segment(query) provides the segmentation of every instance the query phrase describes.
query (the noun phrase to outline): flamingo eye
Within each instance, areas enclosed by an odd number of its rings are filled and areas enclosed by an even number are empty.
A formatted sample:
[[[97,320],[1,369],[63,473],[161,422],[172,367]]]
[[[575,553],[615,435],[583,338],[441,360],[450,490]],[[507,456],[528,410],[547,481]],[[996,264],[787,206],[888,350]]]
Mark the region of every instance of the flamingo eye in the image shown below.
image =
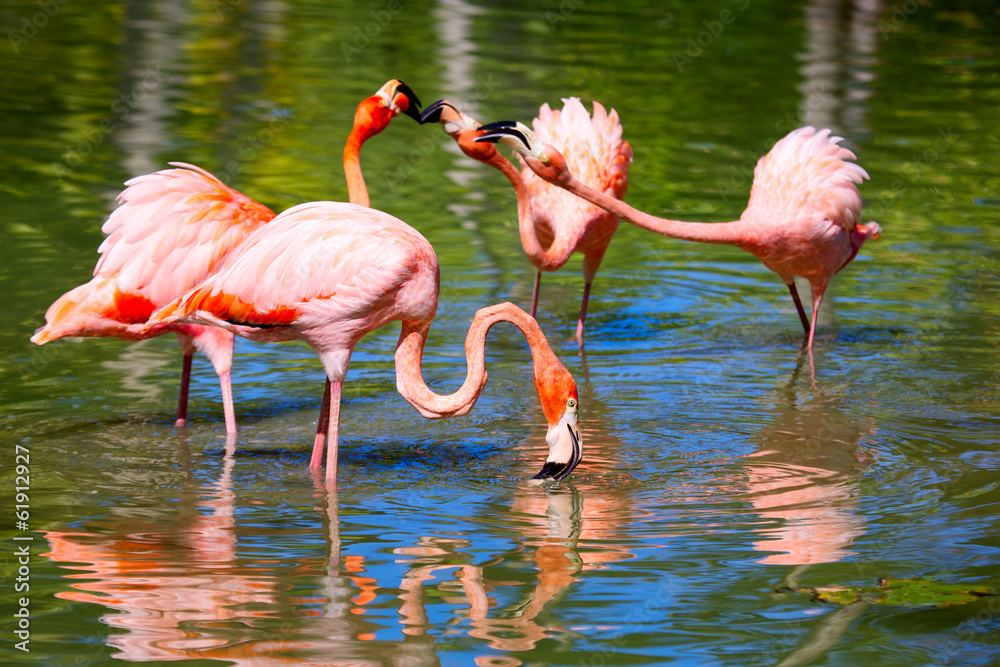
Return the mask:
[[[567,402],[567,408],[570,409],[575,409],[577,406],[577,400],[573,398],[569,398]]]

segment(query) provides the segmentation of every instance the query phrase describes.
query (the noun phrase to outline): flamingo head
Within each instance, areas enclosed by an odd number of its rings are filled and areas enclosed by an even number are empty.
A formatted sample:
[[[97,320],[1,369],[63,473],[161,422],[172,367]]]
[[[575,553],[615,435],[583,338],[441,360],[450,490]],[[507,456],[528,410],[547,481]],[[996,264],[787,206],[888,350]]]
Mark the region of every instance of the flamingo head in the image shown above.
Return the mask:
[[[578,418],[579,402],[576,384],[568,370],[553,356],[551,362],[543,365],[536,363],[535,374],[535,382],[548,425],[546,440],[549,447],[549,454],[542,469],[533,479],[541,481],[549,478],[558,481],[568,476],[580,462],[582,457],[582,440]]]
[[[392,79],[384,84],[374,95],[362,101],[357,108],[354,121],[354,127],[356,131],[360,131],[365,139],[372,137],[384,130],[392,119],[402,113],[420,122],[420,102],[413,90],[404,83],[396,79]]]
[[[556,185],[564,185],[571,176],[564,157],[555,147],[539,140],[529,128],[519,122],[511,121],[500,121],[480,127],[480,134],[474,141],[479,142],[499,143],[509,146],[519,155],[524,163],[543,179]]]
[[[393,118],[400,113],[404,113],[419,122],[421,116],[419,99],[413,90],[404,83],[395,78],[385,83],[374,96],[380,100],[382,104],[393,112]]]
[[[572,376],[554,352],[534,317],[512,303],[507,302],[486,307],[477,311],[467,338],[467,353],[471,354],[474,345],[484,346],[487,333],[492,326],[500,322],[511,322],[523,333],[531,351],[535,385],[548,426],[546,436],[549,452],[543,467],[533,479],[536,484],[548,479],[557,481],[567,477],[582,460],[582,441],[579,423],[579,403],[577,386]],[[460,412],[449,414],[463,414],[471,408],[480,393],[476,393]],[[486,387],[486,374],[483,368],[479,391]],[[401,383],[399,392],[407,397],[406,383]],[[424,416],[449,416],[443,413],[435,414],[431,411]],[[397,352],[397,369],[400,357]],[[403,355],[404,362],[409,358]]]
[[[446,134],[454,139],[464,153],[469,157],[482,162],[490,162],[496,153],[496,148],[488,144],[476,143],[476,138],[483,134],[481,123],[461,111],[453,104],[446,100],[439,100],[425,109],[421,117],[421,123],[440,123]]]

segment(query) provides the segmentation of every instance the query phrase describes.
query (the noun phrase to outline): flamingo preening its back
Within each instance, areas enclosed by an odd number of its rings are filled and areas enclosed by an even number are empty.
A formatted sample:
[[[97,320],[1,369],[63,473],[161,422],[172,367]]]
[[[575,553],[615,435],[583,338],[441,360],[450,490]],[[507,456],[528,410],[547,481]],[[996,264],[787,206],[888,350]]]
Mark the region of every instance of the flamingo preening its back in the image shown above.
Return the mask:
[[[422,351],[437,308],[439,288],[438,261],[431,245],[411,226],[381,211],[348,203],[314,202],[292,207],[250,236],[231,257],[225,268],[154,314],[146,326],[155,327],[161,323],[186,322],[220,327],[254,341],[303,340],[317,351],[331,386],[326,461],[326,484],[332,487],[336,482],[340,396],[353,348],[363,336],[393,320],[403,321],[395,356],[398,391],[426,418],[456,417],[470,410],[486,385],[484,349],[487,330],[498,321],[512,322],[524,333],[531,348],[536,386],[548,424],[549,457],[538,477],[564,478],[579,462],[581,454],[580,434],[577,422],[577,388],[570,374],[556,357],[534,319],[510,303],[482,309],[476,315],[466,340],[467,378],[459,390],[445,397],[433,393],[421,378]]]
[[[812,350],[820,304],[832,277],[852,261],[868,237],[878,239],[882,231],[877,223],[859,224],[862,201],[856,185],[869,177],[865,170],[855,163],[856,155],[838,144],[843,138],[832,136],[830,131],[804,127],[787,134],[757,164],[749,203],[738,221],[723,223],[698,223],[669,220],[646,214],[576,179],[565,157],[556,148],[538,139],[526,126],[508,120],[481,127],[476,141],[505,143],[519,153],[527,166],[542,178],[638,226],[676,239],[734,245],[755,255],[788,286],[806,334],[805,349]],[[812,289],[813,315],[810,323],[793,282],[796,275],[808,280]]]
[[[271,210],[227,186],[205,170],[184,163],[172,162],[177,169],[164,170],[131,179],[118,197],[119,205],[101,228],[108,236],[99,248],[101,255],[91,281],[61,296],[46,312],[46,324],[30,339],[39,345],[65,336],[115,337],[134,342],[172,332],[179,337],[183,358],[177,425],[185,424],[191,365],[195,349],[207,355],[220,378],[227,432],[236,433],[230,378],[234,335],[222,329],[181,323],[146,328],[147,319],[154,311],[205,280],[223,265],[231,251],[256,229],[276,216]],[[368,203],[358,154],[364,141],[384,129],[395,115],[401,112],[419,120],[419,101],[407,86],[394,78],[359,105],[352,132],[345,148],[344,162],[351,198]]]
[[[236,433],[230,378],[233,350],[233,334],[220,329],[188,324],[175,324],[146,328],[147,319],[155,310],[201,282],[220,267],[231,250],[256,229],[275,217],[273,212],[226,185],[203,169],[182,163],[170,163],[181,168],[165,170],[133,178],[118,197],[119,205],[101,228],[108,235],[99,248],[100,257],[92,281],[71,290],[54,302],[45,313],[47,323],[30,338],[38,345],[63,337],[115,337],[128,341],[137,341],[172,332],[177,335],[183,354],[182,376],[177,418],[178,427],[185,424],[191,365],[195,349],[207,354],[220,379],[227,432]]]
[[[547,183],[526,167],[520,172],[505,158],[496,151],[475,150],[469,146],[481,125],[448,102],[442,100],[426,108],[421,117],[421,123],[439,122],[466,154],[499,170],[511,181],[517,195],[519,227],[523,248],[537,269],[532,297],[531,314],[536,314],[542,272],[554,272],[564,265],[575,251],[583,255],[584,290],[576,334],[577,341],[581,343],[592,282],[619,222],[615,215]],[[577,97],[565,98],[562,110],[553,110],[545,103],[534,122],[535,133],[546,142],[558,147],[582,182],[613,198],[622,198],[627,190],[628,168],[632,158],[631,147],[622,138],[622,128],[616,110],[609,112],[596,101],[592,117]]]

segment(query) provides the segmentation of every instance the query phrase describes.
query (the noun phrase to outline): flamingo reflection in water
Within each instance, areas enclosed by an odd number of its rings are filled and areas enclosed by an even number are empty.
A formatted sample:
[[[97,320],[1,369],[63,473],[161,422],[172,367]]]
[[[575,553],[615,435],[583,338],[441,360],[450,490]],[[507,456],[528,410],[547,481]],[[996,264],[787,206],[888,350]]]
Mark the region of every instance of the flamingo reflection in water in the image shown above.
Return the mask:
[[[331,543],[328,556],[301,558],[293,567],[275,571],[275,560],[249,557],[238,552],[235,497],[232,487],[234,440],[229,440],[219,481],[207,490],[188,483],[181,494],[181,514],[152,520],[148,511],[140,519],[121,517],[93,522],[90,531],[47,531],[48,558],[80,573],[63,575],[73,583],[70,589],[56,594],[60,599],[96,604],[110,609],[100,621],[123,632],[109,634],[107,641],[115,658],[137,662],[195,659],[224,661],[238,665],[329,665],[331,656],[357,664],[382,665],[386,650],[398,658],[392,664],[426,664],[434,659],[433,642],[396,642],[390,647],[368,641],[380,627],[358,614],[371,599],[365,594],[372,580],[363,576],[364,558],[348,556],[341,560],[337,496],[331,493],[327,511],[320,515]],[[319,582],[318,590],[308,597],[288,593],[290,579],[302,577]],[[328,497],[319,475],[314,475],[317,500]]]
[[[231,485],[233,447],[229,445],[219,480],[206,499],[188,485],[178,504],[183,513],[171,520],[151,521],[148,514],[139,519],[121,517],[96,523],[89,532],[47,531],[49,550],[45,555],[54,562],[74,564],[66,567],[84,572],[64,575],[69,580],[81,580],[66,591],[55,594],[61,599],[102,605],[112,611],[100,618],[108,626],[126,631],[108,635],[108,645],[118,650],[112,657],[133,661],[172,660],[187,657],[220,657],[229,651],[235,634],[198,631],[200,624],[240,623],[252,626],[276,617],[265,609],[275,601],[280,587],[274,577],[235,571],[237,538],[235,531],[234,496]],[[208,509],[207,515],[197,510]]]
[[[757,562],[766,564],[807,566],[818,563],[838,562],[854,554],[848,546],[864,532],[863,521],[857,512],[857,474],[875,460],[863,443],[876,431],[871,418],[849,416],[839,406],[839,398],[825,394],[814,385],[809,400],[799,400],[796,386],[803,362],[802,357],[776,405],[774,422],[759,433],[760,449],[746,457],[744,464],[747,488],[745,498],[761,516],[775,521],[778,525],[757,532],[761,538],[753,543],[754,550],[771,553]]]
[[[572,486],[548,493],[534,490],[517,494],[508,515],[519,519],[513,524],[520,534],[515,549],[485,564],[455,563],[461,560],[473,561],[476,546],[474,539],[433,536],[423,536],[418,545],[394,549],[394,553],[402,557],[398,562],[410,566],[399,587],[402,591],[399,612],[404,634],[421,637],[433,630],[437,634],[456,634],[462,631],[454,626],[467,625],[469,636],[485,640],[490,649],[505,651],[532,651],[540,640],[570,636],[573,630],[541,622],[537,619],[547,607],[564,597],[584,571],[605,568],[610,563],[633,557],[628,549],[615,543],[622,513],[627,511],[624,501],[613,496],[580,491]],[[431,619],[428,598],[436,605],[447,604],[447,629],[437,629]],[[526,590],[521,567],[529,559],[536,571],[537,582]],[[454,579],[440,579],[433,585],[439,593],[432,598],[424,590],[444,572],[454,572]]]
[[[582,492],[570,487],[547,492],[537,487],[517,489],[510,514],[516,518],[513,550],[485,564],[456,562],[475,540],[424,536],[413,546],[394,549],[403,572],[400,583],[387,586],[370,573],[373,563],[361,554],[342,554],[339,496],[327,490],[321,473],[314,474],[314,496],[329,545],[328,554],[297,559],[293,567],[276,570],[275,561],[239,550],[235,498],[232,482],[234,445],[228,445],[219,481],[207,489],[188,482],[181,494],[181,513],[151,520],[149,511],[140,518],[117,517],[93,522],[88,530],[48,531],[49,559],[79,572],[64,575],[72,587],[56,595],[61,599],[100,605],[110,610],[100,621],[122,632],[110,633],[107,640],[115,658],[134,661],[195,659],[227,661],[237,665],[329,665],[331,658],[363,665],[437,664],[435,635],[466,633],[498,652],[531,650],[542,639],[569,635],[572,631],[538,621],[542,611],[565,595],[584,572],[632,556],[626,548],[614,546],[623,506],[616,496]],[[402,640],[385,640],[385,615],[370,621],[372,602],[397,594]],[[538,580],[532,585],[509,573],[531,562]],[[514,657],[482,655],[478,663],[520,664]],[[446,628],[436,629],[431,620],[446,605]],[[313,589],[307,594],[289,592],[290,584]],[[454,572],[456,577],[433,581],[444,572]],[[497,597],[514,600],[502,606]],[[467,628],[455,627],[467,618]]]

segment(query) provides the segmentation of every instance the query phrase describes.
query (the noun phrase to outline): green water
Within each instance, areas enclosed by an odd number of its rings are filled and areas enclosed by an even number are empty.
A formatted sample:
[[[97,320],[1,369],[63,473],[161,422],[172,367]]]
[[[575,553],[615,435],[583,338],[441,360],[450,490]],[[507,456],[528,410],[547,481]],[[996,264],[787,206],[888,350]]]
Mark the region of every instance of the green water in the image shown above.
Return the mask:
[[[0,663],[45,665],[162,664],[587,665],[994,665],[1000,661],[1000,598],[941,608],[833,605],[781,590],[790,586],[874,586],[879,578],[927,577],[936,581],[1000,589],[998,347],[1000,328],[1000,16],[991,2],[662,2],[376,3],[235,0],[105,3],[77,0],[68,3],[0,2],[0,291],[5,295],[0,347],[4,557]],[[746,203],[755,160],[791,128],[812,123],[843,135],[872,179],[861,186],[866,212],[884,230],[832,284],[812,361],[799,354],[801,330],[784,286],[755,259],[737,249],[678,243],[623,225],[606,255],[592,293],[584,351],[571,341],[582,288],[579,258],[543,281],[539,322],[580,386],[585,461],[565,483],[549,491],[525,484],[545,457],[544,430],[522,337],[498,326],[488,345],[489,385],[471,414],[454,420],[424,421],[396,392],[392,357],[398,324],[369,336],[355,350],[343,402],[340,487],[335,496],[316,486],[307,469],[323,375],[313,352],[302,344],[237,344],[233,381],[239,433],[234,454],[226,452],[218,386],[207,360],[196,358],[188,429],[172,428],[180,361],[174,340],[28,343],[50,302],[91,275],[104,221],[124,180],[179,160],[203,166],[276,211],[307,200],[346,200],[341,154],[357,103],[394,76],[408,82],[426,104],[447,96],[480,120],[532,119],[540,104],[573,95],[618,109],[634,153],[627,202],[655,214],[710,221],[735,220]],[[443,392],[464,379],[463,340],[475,310],[507,299],[527,306],[535,273],[519,246],[513,192],[503,176],[462,157],[442,131],[401,117],[363,149],[372,204],[416,226],[436,248],[442,271],[441,303],[425,356],[425,378]],[[29,533],[15,524],[17,453],[30,452]],[[20,597],[29,598],[30,653],[15,648]],[[18,592],[18,548],[28,545],[29,591]]]

